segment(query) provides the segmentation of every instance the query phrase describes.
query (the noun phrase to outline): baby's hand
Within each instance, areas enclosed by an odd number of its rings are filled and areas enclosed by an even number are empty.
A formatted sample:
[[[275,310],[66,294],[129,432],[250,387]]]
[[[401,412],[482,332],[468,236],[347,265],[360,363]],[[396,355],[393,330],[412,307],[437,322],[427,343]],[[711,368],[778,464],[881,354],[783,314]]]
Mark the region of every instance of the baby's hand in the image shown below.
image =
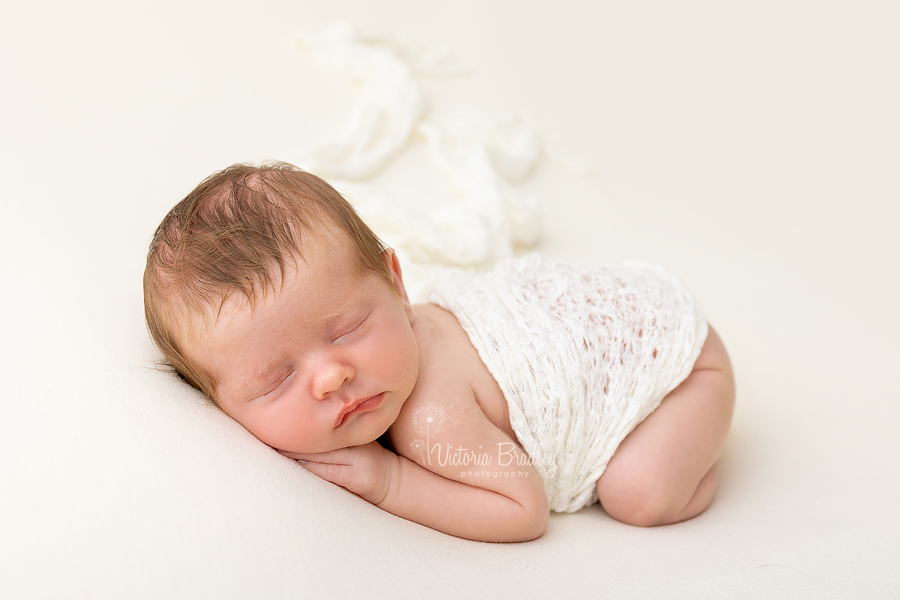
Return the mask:
[[[384,500],[390,488],[391,475],[399,471],[399,461],[396,455],[380,446],[376,440],[368,444],[319,453],[295,453],[278,450],[285,456],[298,460],[303,467],[319,477],[343,487],[373,504],[378,505]]]

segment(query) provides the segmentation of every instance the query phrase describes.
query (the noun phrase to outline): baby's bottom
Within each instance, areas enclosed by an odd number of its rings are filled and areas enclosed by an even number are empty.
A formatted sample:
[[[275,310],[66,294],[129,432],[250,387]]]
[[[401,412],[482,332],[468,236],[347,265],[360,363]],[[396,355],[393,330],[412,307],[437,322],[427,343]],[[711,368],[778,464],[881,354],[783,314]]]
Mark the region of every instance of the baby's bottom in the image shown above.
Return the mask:
[[[659,407],[625,438],[596,484],[600,502],[605,511],[615,519],[632,525],[647,526],[670,524],[692,518],[704,510],[714,494],[717,479],[716,466],[731,422],[735,393],[732,368],[725,348],[715,331],[710,326],[708,336],[690,375],[675,389],[664,398]]]

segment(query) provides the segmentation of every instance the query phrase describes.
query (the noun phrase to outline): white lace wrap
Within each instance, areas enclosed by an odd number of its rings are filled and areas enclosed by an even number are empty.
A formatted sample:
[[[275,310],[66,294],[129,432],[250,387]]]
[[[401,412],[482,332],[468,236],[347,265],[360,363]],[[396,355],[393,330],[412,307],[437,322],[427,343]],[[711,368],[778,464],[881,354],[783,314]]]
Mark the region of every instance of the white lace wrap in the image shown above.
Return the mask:
[[[507,399],[511,425],[542,479],[554,512],[573,512],[598,500],[595,484],[623,439],[658,406],[662,399],[689,375],[707,336],[707,321],[699,304],[676,277],[661,267],[634,263],[617,266],[570,263],[533,255],[502,262],[491,274],[444,278],[433,285],[428,300],[454,313]]]

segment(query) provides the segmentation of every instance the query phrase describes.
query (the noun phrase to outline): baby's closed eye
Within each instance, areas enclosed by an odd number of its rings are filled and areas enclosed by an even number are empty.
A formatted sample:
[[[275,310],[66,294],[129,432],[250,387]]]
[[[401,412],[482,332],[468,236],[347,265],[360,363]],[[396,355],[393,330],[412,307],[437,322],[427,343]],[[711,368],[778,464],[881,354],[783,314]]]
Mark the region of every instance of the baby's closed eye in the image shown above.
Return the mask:
[[[286,388],[293,379],[296,371],[292,369],[291,371],[287,372],[276,381],[275,384],[262,394],[257,396],[256,399],[271,399],[277,396],[282,390]]]
[[[364,325],[367,321],[369,317],[369,314],[366,315],[351,322],[351,324],[338,330],[339,333],[333,338],[333,342],[339,342],[353,337],[353,335],[359,333],[364,329]]]

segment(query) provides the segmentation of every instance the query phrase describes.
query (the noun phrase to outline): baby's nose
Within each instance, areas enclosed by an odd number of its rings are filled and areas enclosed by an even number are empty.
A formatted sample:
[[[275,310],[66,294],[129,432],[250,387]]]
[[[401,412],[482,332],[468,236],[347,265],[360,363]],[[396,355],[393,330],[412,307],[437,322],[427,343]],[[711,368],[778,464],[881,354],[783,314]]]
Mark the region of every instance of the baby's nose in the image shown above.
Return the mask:
[[[316,370],[313,376],[313,394],[318,399],[325,399],[332,393],[340,389],[344,384],[349,382],[354,377],[355,373],[351,365],[343,362],[331,360],[325,360],[316,366]]]

